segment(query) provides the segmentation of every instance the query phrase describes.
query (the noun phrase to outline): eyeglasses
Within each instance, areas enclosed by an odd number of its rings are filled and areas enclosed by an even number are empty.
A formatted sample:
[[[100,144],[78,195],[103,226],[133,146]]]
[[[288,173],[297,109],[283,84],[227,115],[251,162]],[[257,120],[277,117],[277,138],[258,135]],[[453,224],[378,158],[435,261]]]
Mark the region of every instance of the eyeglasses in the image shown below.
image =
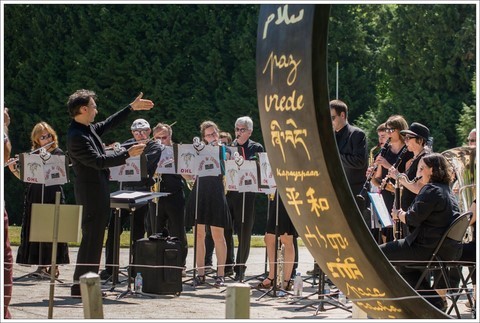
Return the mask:
[[[136,135],[143,135],[148,134],[148,130],[142,129],[144,130],[137,130],[133,131],[133,134]]]
[[[394,131],[397,129],[393,128],[387,128],[386,127],[385,132],[390,133],[396,132]]]
[[[415,136],[405,135],[404,138],[406,140],[410,140],[411,139],[418,138]]]
[[[469,142],[476,142],[476,141],[475,137],[474,139],[470,139],[470,138],[466,140]]]
[[[39,137],[39,140],[45,140],[51,138],[52,138],[52,134],[48,133],[50,134],[43,135]]]
[[[331,118],[332,122],[333,121],[336,119],[337,115],[332,115]]]
[[[235,131],[237,132],[244,133],[249,130],[246,128],[237,128],[236,126]]]
[[[213,137],[218,136],[218,134],[215,130],[215,132],[208,134],[204,134],[205,139],[206,138],[210,138]]]
[[[161,136],[163,137],[158,136],[154,138],[156,139],[165,140],[169,138],[168,134],[167,136]]]

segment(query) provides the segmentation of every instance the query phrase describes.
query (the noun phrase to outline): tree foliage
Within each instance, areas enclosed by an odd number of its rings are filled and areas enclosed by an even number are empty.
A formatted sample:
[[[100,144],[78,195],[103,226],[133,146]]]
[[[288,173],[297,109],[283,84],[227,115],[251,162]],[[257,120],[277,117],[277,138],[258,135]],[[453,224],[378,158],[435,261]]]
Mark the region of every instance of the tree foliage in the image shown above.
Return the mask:
[[[49,122],[59,135],[60,147],[65,147],[65,136],[70,121],[65,104],[69,95],[79,88],[92,89],[98,94],[99,121],[129,103],[141,91],[157,105],[151,111],[134,114],[124,128],[116,129],[104,138],[105,142],[123,141],[130,137],[128,125],[134,118],[143,117],[153,125],[159,122],[175,123],[173,139],[177,142],[189,143],[199,132],[199,125],[203,120],[212,119],[223,129],[232,133],[236,117],[250,115],[254,121],[253,140],[263,143],[257,104],[255,52],[259,5],[195,4],[182,5],[134,4],[24,4],[4,5],[4,81],[5,97],[12,119],[10,132],[15,154],[30,150],[30,129],[41,120]],[[371,145],[376,141],[375,127],[392,114],[403,114],[409,122],[417,121],[429,126],[435,139],[434,150],[441,151],[461,144],[469,130],[475,125],[475,96],[472,87],[475,68],[475,6],[466,4],[412,5],[363,5],[344,4],[332,6],[329,26],[328,57],[330,97],[335,97],[337,61],[339,66],[339,98],[348,102],[350,122],[366,130]],[[23,186],[6,170],[5,175],[5,197],[13,223],[21,224]],[[263,216],[257,216],[256,233],[263,233],[265,226]],[[260,197],[256,214],[265,214],[265,199]],[[72,184],[66,184],[68,201],[73,202]]]

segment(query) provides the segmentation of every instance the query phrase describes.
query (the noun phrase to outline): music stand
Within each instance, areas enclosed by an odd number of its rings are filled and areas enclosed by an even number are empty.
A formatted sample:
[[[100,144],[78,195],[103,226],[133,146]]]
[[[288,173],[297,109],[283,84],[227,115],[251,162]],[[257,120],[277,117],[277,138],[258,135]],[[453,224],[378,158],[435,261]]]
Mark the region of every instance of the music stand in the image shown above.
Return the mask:
[[[55,204],[40,204],[32,203],[30,241],[43,242],[52,242],[52,247],[50,281],[49,305],[48,318],[51,319],[53,315],[53,304],[55,279],[57,251],[58,242],[80,242],[80,227],[83,205],[60,205],[61,192],[56,192]]]
[[[331,309],[338,308],[346,311],[352,313],[351,307],[347,306],[332,297],[332,293],[328,294],[324,294],[324,292],[322,289],[325,284],[326,280],[325,278],[326,276],[322,269],[319,267],[320,272],[319,274],[320,278],[318,290],[317,292],[310,295],[311,296],[318,293],[318,301],[305,305],[299,308],[295,309],[295,311],[299,311],[305,308],[310,307],[315,307],[316,309],[315,315],[318,315],[318,312],[324,312]],[[325,308],[324,304],[328,304],[333,306],[329,308]],[[301,299],[305,299],[305,297]]]
[[[133,213],[138,208],[147,205],[149,201],[157,197],[169,195],[166,193],[140,192],[121,190],[110,194],[110,208],[129,210],[130,222],[130,231],[129,254],[128,280],[127,290],[121,293],[117,298],[117,299],[125,297],[129,295],[151,297],[151,296],[131,290],[131,269],[133,262],[132,256],[134,223],[133,222]],[[115,275],[117,276],[112,279],[112,283],[117,279],[118,281],[118,263],[114,263],[112,272],[116,269]],[[114,236],[118,243],[114,244],[118,248],[114,252],[114,259],[119,249],[119,236]]]

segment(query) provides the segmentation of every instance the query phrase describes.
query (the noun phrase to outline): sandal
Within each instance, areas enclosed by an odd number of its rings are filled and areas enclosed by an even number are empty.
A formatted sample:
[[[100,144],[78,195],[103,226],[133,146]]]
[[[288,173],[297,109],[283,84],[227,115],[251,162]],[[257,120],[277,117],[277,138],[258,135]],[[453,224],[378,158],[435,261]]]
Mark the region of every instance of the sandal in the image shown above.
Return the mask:
[[[225,276],[217,276],[215,279],[215,281],[214,286],[216,287],[220,287],[225,286],[224,277]]]
[[[273,285],[273,279],[272,279],[268,277],[266,277],[264,281],[263,281],[257,285],[257,288],[262,289],[268,289],[272,287]],[[266,284],[264,284],[265,280],[267,280],[270,282]]]

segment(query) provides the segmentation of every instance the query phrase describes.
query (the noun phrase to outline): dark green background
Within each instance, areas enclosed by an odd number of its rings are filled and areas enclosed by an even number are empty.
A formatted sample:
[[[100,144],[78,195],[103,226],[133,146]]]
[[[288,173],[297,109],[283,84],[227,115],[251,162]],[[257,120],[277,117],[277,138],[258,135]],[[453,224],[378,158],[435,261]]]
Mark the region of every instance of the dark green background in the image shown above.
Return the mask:
[[[175,124],[173,128],[175,142],[190,143],[193,137],[199,135],[199,125],[203,120],[212,119],[223,129],[232,133],[237,116],[250,115],[254,121],[253,140],[262,142],[257,103],[255,72],[255,48],[259,5],[52,5],[27,5],[7,4],[4,8],[4,78],[5,98],[12,120],[10,132],[14,153],[28,151],[30,132],[34,124],[41,120],[49,122],[58,133],[61,148],[65,149],[65,134],[70,121],[65,104],[69,95],[79,88],[92,89],[98,94],[99,121],[129,103],[141,91],[157,105],[149,112],[135,113],[127,123],[104,138],[105,144],[130,138],[129,125],[136,117],[143,117],[153,124],[162,121]],[[434,150],[439,152],[464,144],[467,134],[475,125],[475,5],[396,5],[333,5],[330,13],[328,58],[330,97],[335,98],[336,80],[336,62],[339,62],[339,96],[350,108],[349,121],[368,132],[370,147],[376,140],[375,127],[392,114],[403,114],[409,123],[416,121],[428,125],[434,138]],[[20,225],[23,207],[23,185],[5,169],[4,193],[11,223]],[[266,215],[266,196],[257,198],[257,220],[253,232],[264,234]],[[69,203],[74,202],[71,183],[65,186]]]

